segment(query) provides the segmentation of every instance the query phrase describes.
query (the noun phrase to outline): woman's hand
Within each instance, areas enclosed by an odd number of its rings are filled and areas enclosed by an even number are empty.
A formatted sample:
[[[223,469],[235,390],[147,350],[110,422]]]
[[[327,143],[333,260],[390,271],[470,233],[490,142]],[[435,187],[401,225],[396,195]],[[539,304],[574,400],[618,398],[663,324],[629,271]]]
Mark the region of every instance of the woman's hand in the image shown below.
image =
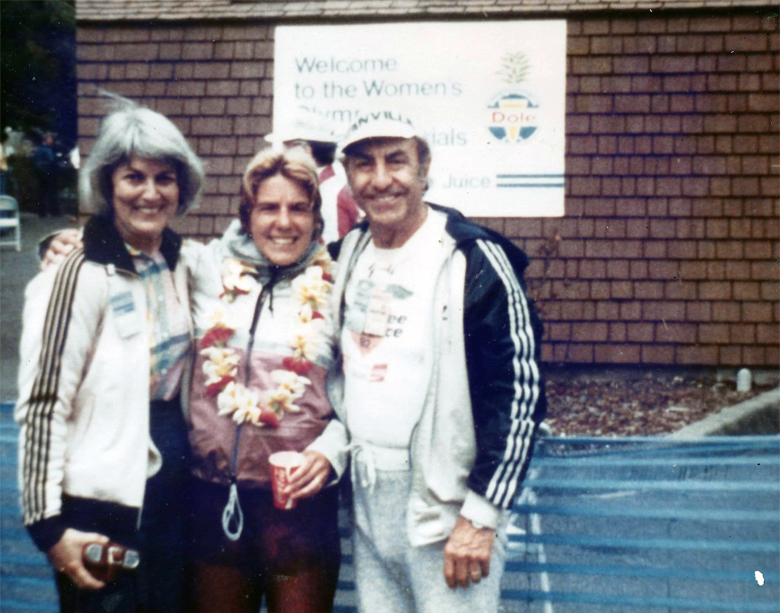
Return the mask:
[[[96,590],[104,587],[105,583],[96,579],[85,567],[83,561],[83,549],[85,545],[92,543],[106,544],[110,541],[106,536],[96,533],[88,533],[69,528],[65,531],[60,539],[47,553],[49,559],[55,571],[65,573],[80,589]]]
[[[75,249],[83,246],[81,235],[81,231],[74,228],[63,230],[54,236],[49,242],[48,247],[41,260],[40,266],[40,270],[45,271],[48,267],[59,264],[69,253]]]
[[[321,453],[313,450],[307,450],[302,453],[305,459],[303,466],[301,466],[292,474],[290,482],[283,492],[289,494],[291,498],[295,500],[314,496],[322,489],[327,482],[331,472],[331,465],[327,458]]]

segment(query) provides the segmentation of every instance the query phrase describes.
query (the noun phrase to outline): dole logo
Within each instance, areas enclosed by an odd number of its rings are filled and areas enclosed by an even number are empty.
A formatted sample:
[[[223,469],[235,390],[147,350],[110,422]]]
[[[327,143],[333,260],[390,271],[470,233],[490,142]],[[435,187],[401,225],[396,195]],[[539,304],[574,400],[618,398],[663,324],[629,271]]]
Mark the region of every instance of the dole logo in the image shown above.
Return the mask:
[[[501,142],[514,143],[524,141],[533,135],[538,127],[538,119],[537,110],[539,106],[526,95],[518,92],[505,92],[496,95],[487,107],[490,113],[488,128],[492,135]]]

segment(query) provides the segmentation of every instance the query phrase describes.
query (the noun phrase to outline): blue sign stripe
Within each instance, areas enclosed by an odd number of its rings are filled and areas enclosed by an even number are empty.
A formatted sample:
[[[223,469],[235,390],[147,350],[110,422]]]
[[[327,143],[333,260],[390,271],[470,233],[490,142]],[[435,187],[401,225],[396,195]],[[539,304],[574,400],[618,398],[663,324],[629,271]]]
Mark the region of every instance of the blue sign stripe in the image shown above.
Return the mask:
[[[503,188],[529,188],[544,187],[542,188],[558,187],[563,188],[565,184],[561,183],[549,183],[545,184],[533,183],[527,184],[497,184],[496,187]]]
[[[496,175],[496,179],[512,179],[535,178],[556,178],[560,179],[564,178],[565,174],[500,174]]]

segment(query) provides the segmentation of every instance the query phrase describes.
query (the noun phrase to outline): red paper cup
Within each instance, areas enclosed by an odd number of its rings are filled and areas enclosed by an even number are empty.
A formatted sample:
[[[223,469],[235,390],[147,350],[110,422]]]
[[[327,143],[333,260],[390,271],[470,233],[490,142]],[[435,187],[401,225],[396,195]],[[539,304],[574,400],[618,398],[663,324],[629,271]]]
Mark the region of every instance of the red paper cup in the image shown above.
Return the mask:
[[[271,470],[271,475],[274,504],[277,509],[288,510],[295,507],[297,501],[293,499],[288,495],[280,493],[282,489],[287,486],[294,471],[304,463],[304,457],[301,453],[289,451],[273,453],[269,458],[269,462]]]

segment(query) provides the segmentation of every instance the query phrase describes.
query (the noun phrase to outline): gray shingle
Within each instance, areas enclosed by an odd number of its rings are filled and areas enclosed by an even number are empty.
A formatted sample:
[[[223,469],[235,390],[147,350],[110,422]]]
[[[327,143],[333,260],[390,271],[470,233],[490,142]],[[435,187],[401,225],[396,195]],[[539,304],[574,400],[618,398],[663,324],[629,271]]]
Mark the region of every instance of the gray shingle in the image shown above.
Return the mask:
[[[80,23],[153,20],[170,21],[210,20],[243,18],[268,19],[303,18],[319,17],[326,14],[330,18],[363,16],[378,17],[386,15],[430,13],[439,15],[471,13],[484,10],[494,15],[544,12],[593,11],[638,11],[676,9],[756,7],[776,7],[776,0],[574,0],[570,2],[559,0],[510,0],[496,3],[483,0],[442,0],[434,2],[423,0],[298,0],[76,0],[77,19]]]

